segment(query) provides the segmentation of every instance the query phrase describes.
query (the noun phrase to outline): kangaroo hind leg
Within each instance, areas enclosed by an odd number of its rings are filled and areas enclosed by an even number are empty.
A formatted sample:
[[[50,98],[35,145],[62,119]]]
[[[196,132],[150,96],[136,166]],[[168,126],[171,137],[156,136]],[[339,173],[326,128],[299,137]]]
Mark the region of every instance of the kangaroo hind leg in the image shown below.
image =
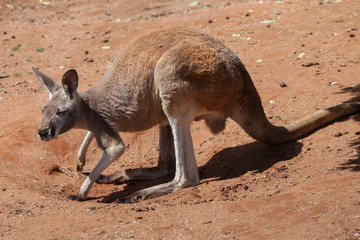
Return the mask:
[[[199,184],[199,176],[196,164],[192,140],[190,133],[190,127],[191,123],[195,118],[198,111],[198,108],[189,105],[186,109],[186,111],[176,112],[169,113],[164,109],[170,123],[174,139],[175,154],[176,160],[175,166],[176,170],[174,179],[170,182],[158,185],[140,190],[124,198],[118,199],[117,202],[124,203],[135,202],[163,195],[187,187]]]

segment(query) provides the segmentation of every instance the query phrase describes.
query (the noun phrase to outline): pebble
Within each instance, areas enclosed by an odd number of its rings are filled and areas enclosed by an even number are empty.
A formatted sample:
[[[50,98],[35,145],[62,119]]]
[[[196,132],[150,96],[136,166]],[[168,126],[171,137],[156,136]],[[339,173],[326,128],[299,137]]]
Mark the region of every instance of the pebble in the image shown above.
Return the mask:
[[[282,88],[287,87],[286,83],[285,82],[281,82],[279,83],[280,87],[284,87]]]
[[[84,62],[94,62],[94,60],[90,58],[86,58],[85,57]]]
[[[352,28],[347,30],[349,32],[353,31],[357,31],[359,29],[355,28]]]
[[[90,211],[95,212],[96,211],[96,207],[92,206],[87,209]]]
[[[303,58],[305,55],[305,53],[301,53],[296,57],[301,58]],[[296,52],[293,53],[296,54]]]
[[[339,133],[337,133],[333,136],[338,137],[339,137],[343,135],[340,131]]]
[[[89,53],[88,50],[84,50],[86,51],[83,53],[88,54]]]
[[[355,34],[351,33],[350,35],[349,33],[349,37],[355,37]]]
[[[304,67],[308,67],[317,65],[321,65],[320,64],[319,62],[308,62],[301,65]]]

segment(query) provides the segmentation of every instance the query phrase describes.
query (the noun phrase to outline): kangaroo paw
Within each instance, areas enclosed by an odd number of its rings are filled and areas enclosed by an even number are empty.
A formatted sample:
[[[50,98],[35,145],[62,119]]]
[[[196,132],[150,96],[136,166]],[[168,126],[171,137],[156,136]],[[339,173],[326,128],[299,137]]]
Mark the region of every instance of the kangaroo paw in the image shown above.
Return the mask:
[[[117,199],[116,203],[133,203],[143,201],[143,200],[152,198],[164,195],[169,193],[174,192],[182,188],[184,188],[190,186],[189,184],[185,183],[179,183],[175,181],[173,181],[168,183],[162,184],[147,188],[137,191],[130,195],[122,198]]]
[[[85,164],[78,163],[77,166],[76,170],[78,173],[82,173],[83,168]]]
[[[102,174],[97,178],[96,183],[101,184],[107,184],[118,183],[122,183],[129,180],[133,180],[129,178],[125,171],[118,171],[114,173],[109,175],[104,175]]]
[[[106,184],[119,183],[123,182],[124,178],[125,177],[120,176],[120,174],[116,173],[115,174],[105,175],[101,174],[96,180],[95,182],[99,184]]]

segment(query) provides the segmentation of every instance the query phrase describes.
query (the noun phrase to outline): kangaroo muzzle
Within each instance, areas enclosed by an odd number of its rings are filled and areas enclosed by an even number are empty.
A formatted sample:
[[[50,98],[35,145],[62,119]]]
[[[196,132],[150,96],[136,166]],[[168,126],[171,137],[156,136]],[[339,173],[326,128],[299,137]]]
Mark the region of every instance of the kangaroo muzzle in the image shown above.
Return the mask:
[[[55,137],[55,129],[52,127],[45,127],[47,128],[42,127],[38,129],[38,135],[40,139],[44,141],[48,141]]]

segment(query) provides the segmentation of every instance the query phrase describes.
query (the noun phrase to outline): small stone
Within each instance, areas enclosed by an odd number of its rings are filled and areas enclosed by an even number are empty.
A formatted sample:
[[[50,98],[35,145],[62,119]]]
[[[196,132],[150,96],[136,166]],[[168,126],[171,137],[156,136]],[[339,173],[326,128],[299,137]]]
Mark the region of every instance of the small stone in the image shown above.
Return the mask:
[[[334,136],[336,137],[340,137],[344,134],[340,132],[336,133]]]
[[[101,35],[103,36],[108,34],[112,32],[110,31],[106,31]]]
[[[281,82],[279,83],[280,87],[284,87],[282,88],[287,87],[286,83],[285,82]]]
[[[94,62],[94,60],[90,58],[86,58],[85,57],[84,62]]]
[[[85,52],[85,54],[89,54],[88,50],[85,50],[84,54]]]
[[[212,24],[210,23],[214,22],[210,19],[208,21],[208,23]]]
[[[227,20],[231,19],[227,16],[224,18]]]
[[[301,53],[296,57],[301,58],[305,57],[306,54],[305,53]],[[293,53],[296,54],[296,52]]]
[[[96,207],[92,206],[87,209],[90,211],[95,212],[96,211]]]
[[[349,33],[349,37],[355,37],[355,34],[351,33],[350,35]]]
[[[301,65],[304,67],[309,67],[317,65],[321,65],[320,64],[319,62],[308,62]]]

